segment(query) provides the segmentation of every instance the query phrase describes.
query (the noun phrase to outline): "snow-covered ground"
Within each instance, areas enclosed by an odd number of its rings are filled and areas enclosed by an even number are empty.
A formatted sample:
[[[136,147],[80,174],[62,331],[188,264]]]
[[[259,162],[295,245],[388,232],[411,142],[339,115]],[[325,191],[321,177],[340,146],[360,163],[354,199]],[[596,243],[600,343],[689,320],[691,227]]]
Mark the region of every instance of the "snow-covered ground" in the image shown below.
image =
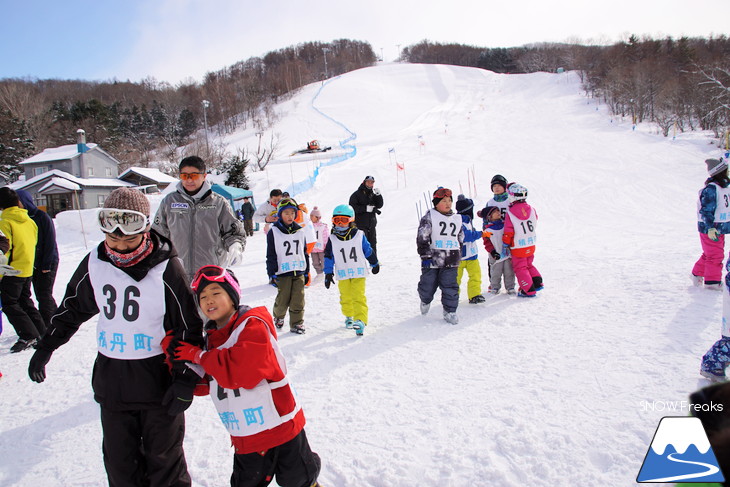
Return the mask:
[[[280,118],[272,131],[280,135],[280,155],[267,171],[251,174],[257,202],[264,202],[270,189],[310,180],[314,186],[296,199],[321,208],[326,222],[334,205],[345,203],[366,175],[373,174],[386,199],[378,228],[382,272],[368,278],[369,324],[362,339],[342,326],[337,290],[318,284],[307,290],[306,335],[281,334],[280,341],[308,420],[307,435],[324,462],[320,479],[325,486],[632,486],[661,416],[687,414],[688,410],[660,410],[706,384],[697,376],[701,356],[720,334],[721,293],[690,287],[689,272],[700,251],[695,222],[696,196],[706,177],[704,158],[720,155],[706,134],[682,135],[673,140],[610,118],[604,107],[585,97],[575,74],[500,75],[472,68],[394,64],[359,70],[321,84],[308,86],[278,107]],[[456,327],[443,322],[438,296],[428,316],[420,316],[416,288],[420,269],[415,247],[418,204],[439,185],[471,195],[480,209],[490,196],[489,181],[496,172],[527,187],[540,219],[536,263],[547,285],[536,300],[522,300],[501,294],[475,306],[462,297]],[[8,354],[16,337],[6,320],[0,352],[0,486],[105,486],[98,407],[93,401],[90,378],[95,349],[93,321],[84,325],[72,341],[53,355],[44,384],[31,383],[26,372],[31,353]],[[187,413],[186,456],[195,486],[227,486],[233,460],[228,438],[208,398],[198,398]],[[264,235],[260,232],[248,240],[245,264],[237,268],[245,304],[272,306],[276,290],[266,284]],[[85,252],[78,215],[63,215],[57,222],[62,258],[55,295],[61,299],[68,279]],[[341,151],[338,142],[354,136],[355,157],[321,168],[317,179],[309,179],[317,165],[328,161],[321,155],[285,157],[312,138]],[[229,146],[254,144],[254,129],[228,136]],[[100,241],[101,234],[87,224],[89,248]],[[487,289],[486,254],[482,254],[483,290]],[[476,191],[469,189],[469,171],[476,176]],[[406,167],[396,180],[395,159]]]

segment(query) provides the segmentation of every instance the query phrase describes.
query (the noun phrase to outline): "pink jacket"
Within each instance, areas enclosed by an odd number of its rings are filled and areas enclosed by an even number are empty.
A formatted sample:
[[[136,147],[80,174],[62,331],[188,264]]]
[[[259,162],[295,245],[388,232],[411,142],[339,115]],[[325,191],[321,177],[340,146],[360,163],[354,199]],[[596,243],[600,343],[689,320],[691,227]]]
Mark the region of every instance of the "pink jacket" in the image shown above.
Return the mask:
[[[538,218],[534,209],[524,201],[520,201],[515,203],[507,209],[505,216],[505,228],[503,238],[503,242],[510,246],[512,255],[516,257],[528,257],[535,254],[535,245],[525,246],[527,247],[514,248],[515,223],[530,219],[536,222]],[[516,222],[512,219],[518,220]]]

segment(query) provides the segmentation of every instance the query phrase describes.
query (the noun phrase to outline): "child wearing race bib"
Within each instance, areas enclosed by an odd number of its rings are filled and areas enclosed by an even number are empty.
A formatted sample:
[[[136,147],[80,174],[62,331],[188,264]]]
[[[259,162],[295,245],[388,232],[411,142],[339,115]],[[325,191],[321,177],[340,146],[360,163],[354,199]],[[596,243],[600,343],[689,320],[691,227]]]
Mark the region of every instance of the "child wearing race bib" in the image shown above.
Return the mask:
[[[481,267],[478,258],[478,246],[477,242],[482,238],[482,231],[478,231],[474,228],[473,221],[473,200],[466,198],[462,193],[457,197],[456,206],[457,213],[461,215],[464,234],[464,244],[461,249],[461,261],[458,268],[457,275],[457,283],[459,287],[465,270],[468,272],[469,276],[467,287],[467,291],[470,304],[477,304],[485,302],[485,298],[481,293]]]
[[[500,292],[501,284],[503,279],[508,295],[515,295],[515,277],[509,247],[503,242],[504,224],[500,208],[495,206],[487,206],[483,211],[487,218],[487,224],[485,228],[485,235],[483,240],[485,248],[489,254],[489,264],[490,282],[489,293],[495,295]]]
[[[461,259],[461,250],[464,240],[464,231],[461,216],[452,212],[452,190],[440,187],[434,192],[432,201],[434,208],[430,209],[420,220],[416,241],[418,253],[421,259],[421,275],[418,286],[418,293],[421,301],[420,308],[422,316],[427,314],[437,289],[441,289],[441,298],[444,320],[451,324],[458,324],[457,308],[459,287],[457,281],[457,274]]]
[[[517,297],[536,297],[536,291],[543,289],[543,281],[539,272],[533,265],[536,241],[536,229],[538,217],[534,209],[526,203],[527,189],[520,184],[512,183],[507,190],[510,205],[506,213],[504,228],[503,240],[510,248],[513,267],[520,289]]]
[[[488,223],[487,207],[499,207],[501,214],[501,219],[504,220],[509,204],[507,190],[508,184],[506,178],[500,174],[496,174],[491,181],[491,189],[493,193],[493,197],[488,201],[483,209],[478,211],[477,215],[483,219],[483,228],[485,228]]]
[[[372,268],[372,273],[376,274],[380,271],[377,257],[364,233],[358,230],[354,224],[355,214],[353,207],[344,203],[336,207],[333,213],[333,229],[325,248],[324,257],[325,286],[328,290],[336,275],[340,294],[340,302],[345,321],[346,328],[355,329],[358,336],[362,336],[368,321],[368,310],[365,292],[365,280],[369,263]]]
[[[724,257],[724,245],[725,235],[730,233],[730,180],[728,176],[728,164],[726,158],[710,159],[705,160],[709,176],[705,183],[705,187],[700,191],[698,205],[698,229],[703,253],[692,268],[691,279],[696,286],[700,286],[704,283],[706,289],[721,290],[722,264]]]
[[[278,290],[273,310],[276,328],[282,329],[284,320],[288,309],[290,321],[290,332],[298,334],[305,334],[304,319],[304,308],[305,302],[304,289],[309,280],[309,255],[306,250],[307,238],[302,226],[295,222],[299,211],[296,201],[290,198],[280,200],[277,210],[277,221],[272,224],[271,229],[267,235],[267,256],[266,263],[268,275]]]
[[[203,345],[202,325],[185,271],[174,247],[169,240],[150,229],[150,205],[145,195],[135,189],[119,188],[109,194],[98,214],[98,223],[105,236],[105,240],[82,260],[70,281],[63,299],[29,364],[29,374],[32,380],[40,383],[46,379],[45,368],[55,350],[67,342],[78,330],[81,324],[98,315],[96,337],[97,352],[92,378],[93,395],[101,410],[103,460],[110,485],[150,485],[191,486],[183,449],[185,422],[184,412],[191,404],[199,376],[184,363],[175,361],[166,363],[166,356],[172,356],[176,345],[183,341],[196,345]]]
[[[277,334],[271,315],[265,307],[252,308],[240,304],[240,286],[232,271],[211,264],[198,269],[191,286],[196,295],[200,309],[209,320],[206,325],[207,346],[203,348],[184,342],[176,349],[175,359],[195,364],[192,368],[202,369],[206,383],[195,392],[201,395],[210,395],[222,422],[230,435],[234,451],[234,460],[231,486],[268,485],[275,476],[279,486],[316,486],[321,463],[318,455],[311,451],[304,429],[306,420],[302,409],[289,382],[286,363],[277,341]]]
[[[327,225],[321,221],[321,211],[315,206],[311,212],[310,217],[315,234],[315,241],[313,249],[311,253],[312,264],[318,274],[322,274],[324,270],[324,251],[329,238],[329,230]]]

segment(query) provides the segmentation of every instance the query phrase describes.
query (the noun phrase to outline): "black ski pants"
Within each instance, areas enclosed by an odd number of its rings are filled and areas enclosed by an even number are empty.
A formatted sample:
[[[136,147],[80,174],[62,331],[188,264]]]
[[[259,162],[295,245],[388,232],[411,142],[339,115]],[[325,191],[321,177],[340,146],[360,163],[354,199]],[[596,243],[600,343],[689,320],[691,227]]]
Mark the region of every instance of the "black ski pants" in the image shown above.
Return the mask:
[[[36,338],[40,338],[45,331],[45,325],[42,317],[36,308],[31,298],[31,278],[27,277],[3,276],[0,280],[0,298],[2,302],[2,310],[14,328],[19,338],[27,341]]]
[[[282,487],[310,487],[317,479],[321,465],[321,461],[318,455],[311,451],[304,429],[298,435],[291,440],[267,451],[262,455],[257,452],[246,454],[234,454],[233,473],[231,477],[231,487],[264,487],[269,485],[275,476],[278,485]]]
[[[53,296],[53,289],[57,272],[57,264],[46,273],[39,269],[36,269],[32,278],[33,290],[38,304],[38,308],[47,329],[50,325],[50,320],[57,310],[57,304]]]
[[[102,448],[105,467],[110,487],[136,487],[140,486],[159,487],[190,487],[191,483],[183,450],[183,443],[185,424],[184,414],[173,416],[168,415],[167,408],[159,408],[143,410],[113,411],[101,406],[101,417],[103,436]]]

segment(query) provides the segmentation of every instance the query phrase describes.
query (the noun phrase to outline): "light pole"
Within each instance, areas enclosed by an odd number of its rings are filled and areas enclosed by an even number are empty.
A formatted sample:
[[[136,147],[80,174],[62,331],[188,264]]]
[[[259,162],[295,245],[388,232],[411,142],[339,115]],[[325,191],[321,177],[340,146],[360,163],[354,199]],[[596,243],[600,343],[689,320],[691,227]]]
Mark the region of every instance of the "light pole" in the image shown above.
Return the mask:
[[[204,113],[204,122],[206,141],[206,145],[207,155],[209,158],[210,154],[209,145],[208,135],[207,114],[207,110],[210,106],[210,102],[207,100],[203,100],[202,102]]]
[[[380,61],[383,62],[384,62],[384,60],[383,47],[379,48],[381,49],[381,57]]]
[[[325,47],[324,49],[323,47],[324,63],[325,75],[325,79],[329,78],[328,77],[328,72],[326,55],[330,50],[330,49]]]

